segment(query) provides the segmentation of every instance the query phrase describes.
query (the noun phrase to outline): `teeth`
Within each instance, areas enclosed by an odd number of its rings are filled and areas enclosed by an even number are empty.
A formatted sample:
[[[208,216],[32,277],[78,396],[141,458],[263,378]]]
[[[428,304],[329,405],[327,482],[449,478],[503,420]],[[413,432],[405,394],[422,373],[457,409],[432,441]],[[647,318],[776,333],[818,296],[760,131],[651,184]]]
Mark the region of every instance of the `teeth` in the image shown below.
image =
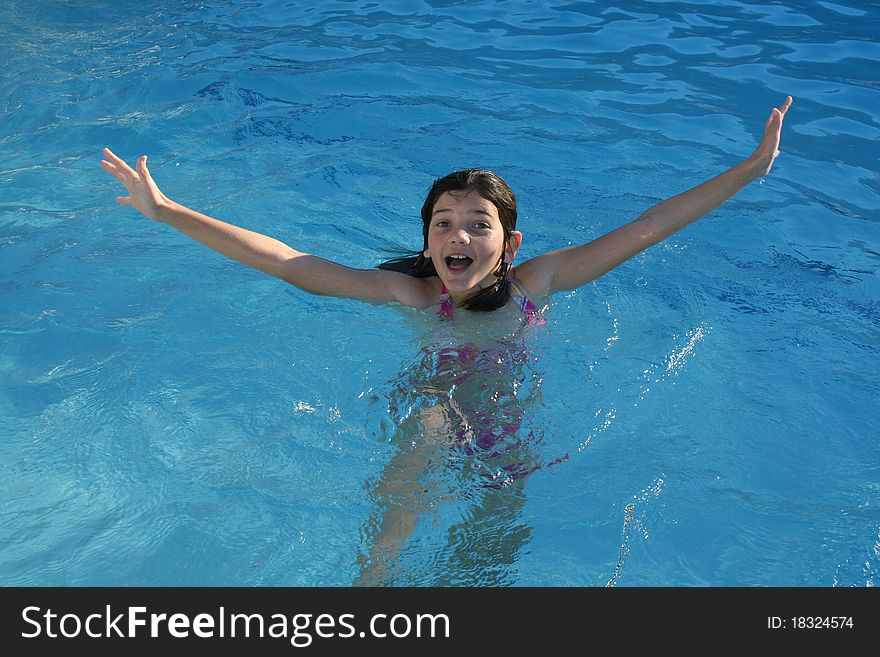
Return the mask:
[[[468,256],[458,255],[451,255],[450,258],[455,259],[466,259],[467,257]]]

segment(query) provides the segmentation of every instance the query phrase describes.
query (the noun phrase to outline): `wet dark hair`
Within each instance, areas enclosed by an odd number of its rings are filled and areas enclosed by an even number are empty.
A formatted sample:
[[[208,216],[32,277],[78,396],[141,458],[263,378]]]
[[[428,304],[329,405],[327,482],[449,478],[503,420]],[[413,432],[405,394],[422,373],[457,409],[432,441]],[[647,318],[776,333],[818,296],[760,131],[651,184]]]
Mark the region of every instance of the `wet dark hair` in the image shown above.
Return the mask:
[[[396,271],[420,278],[438,275],[431,259],[424,256],[424,252],[428,247],[428,235],[434,206],[442,194],[449,192],[475,192],[496,206],[504,234],[505,248],[516,227],[517,212],[515,195],[505,181],[491,171],[479,169],[467,169],[451,173],[434,181],[429,191],[421,211],[423,227],[423,246],[421,251],[406,252],[405,256],[392,259],[378,265],[379,269]],[[465,308],[477,311],[492,311],[504,306],[510,298],[510,283],[507,277],[510,264],[503,262],[503,252],[495,273],[497,280],[495,284],[478,292],[461,305]]]

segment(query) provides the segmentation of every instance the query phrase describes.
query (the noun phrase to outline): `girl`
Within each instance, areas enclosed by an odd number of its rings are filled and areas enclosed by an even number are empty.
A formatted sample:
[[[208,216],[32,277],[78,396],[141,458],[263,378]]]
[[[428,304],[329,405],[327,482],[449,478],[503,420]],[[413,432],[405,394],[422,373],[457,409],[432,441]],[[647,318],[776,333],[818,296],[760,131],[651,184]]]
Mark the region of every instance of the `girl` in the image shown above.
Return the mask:
[[[781,126],[793,99],[789,96],[780,107],[774,108],[766,122],[763,139],[752,156],[704,184],[655,205],[633,221],[586,244],[545,253],[513,267],[514,258],[522,242],[522,233],[516,230],[516,200],[505,182],[488,171],[470,170],[453,173],[435,182],[422,208],[423,247],[417,256],[388,261],[377,270],[355,269],[298,251],[278,240],[216,220],[173,201],[162,193],[150,175],[145,154],[138,159],[135,170],[106,148],[101,166],[124,185],[130,196],[117,198],[118,203],[134,207],[148,218],[168,224],[192,238],[229,257],[316,294],[339,296],[378,302],[393,302],[424,309],[439,304],[443,316],[452,318],[456,308],[487,311],[505,307],[513,297],[527,322],[540,322],[533,299],[582,286],[704,216],[754,180],[768,174],[779,151]]]
[[[511,583],[518,554],[529,539],[530,529],[517,518],[525,502],[524,478],[541,465],[534,448],[542,439],[541,431],[523,424],[530,406],[540,391],[540,374],[530,370],[530,358],[520,341],[510,340],[510,327],[544,323],[533,300],[583,285],[705,215],[755,179],[768,174],[779,151],[781,126],[792,101],[791,96],[767,118],[762,142],[749,158],[708,182],[654,206],[635,220],[585,245],[556,250],[512,266],[523,236],[516,228],[516,200],[510,188],[494,173],[475,169],[456,172],[435,181],[422,208],[423,248],[409,257],[392,259],[373,270],[354,269],[294,250],[282,242],[208,217],[166,198],[155,184],[142,155],[134,170],[106,148],[101,166],[125,185],[130,196],[117,198],[151,219],[167,223],[192,238],[236,260],[313,293],[400,304],[423,309],[439,306],[440,317],[456,320],[428,338],[418,361],[399,375],[385,401],[392,420],[389,441],[397,451],[368,488],[376,509],[361,530],[366,549],[359,559],[354,584],[371,585],[392,583],[501,585]],[[448,529],[449,544],[433,557],[434,566],[427,576],[405,572],[401,565],[401,551],[421,517],[448,500],[465,499],[471,505],[461,521]],[[489,348],[470,324],[500,328]]]

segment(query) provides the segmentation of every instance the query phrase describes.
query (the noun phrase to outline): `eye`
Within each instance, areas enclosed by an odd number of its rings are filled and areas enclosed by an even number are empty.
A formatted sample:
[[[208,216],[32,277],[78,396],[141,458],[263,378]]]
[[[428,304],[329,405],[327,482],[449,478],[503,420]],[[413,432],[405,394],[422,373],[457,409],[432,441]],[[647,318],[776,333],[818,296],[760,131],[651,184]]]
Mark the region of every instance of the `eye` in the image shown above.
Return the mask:
[[[483,221],[479,221],[474,224],[474,228],[480,230],[487,230],[491,228],[490,224],[487,222]]]
[[[435,222],[435,226],[438,227],[445,228],[443,227],[447,227],[451,224],[448,220],[442,219]]]

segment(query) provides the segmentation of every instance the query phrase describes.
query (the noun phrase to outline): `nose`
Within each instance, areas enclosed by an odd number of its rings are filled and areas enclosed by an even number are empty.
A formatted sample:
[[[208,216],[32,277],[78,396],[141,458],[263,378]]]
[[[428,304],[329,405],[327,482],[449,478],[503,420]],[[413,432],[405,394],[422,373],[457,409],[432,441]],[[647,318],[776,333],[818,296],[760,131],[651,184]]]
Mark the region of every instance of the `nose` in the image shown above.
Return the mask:
[[[470,237],[466,229],[460,227],[454,230],[450,234],[450,243],[468,244],[470,240]]]

